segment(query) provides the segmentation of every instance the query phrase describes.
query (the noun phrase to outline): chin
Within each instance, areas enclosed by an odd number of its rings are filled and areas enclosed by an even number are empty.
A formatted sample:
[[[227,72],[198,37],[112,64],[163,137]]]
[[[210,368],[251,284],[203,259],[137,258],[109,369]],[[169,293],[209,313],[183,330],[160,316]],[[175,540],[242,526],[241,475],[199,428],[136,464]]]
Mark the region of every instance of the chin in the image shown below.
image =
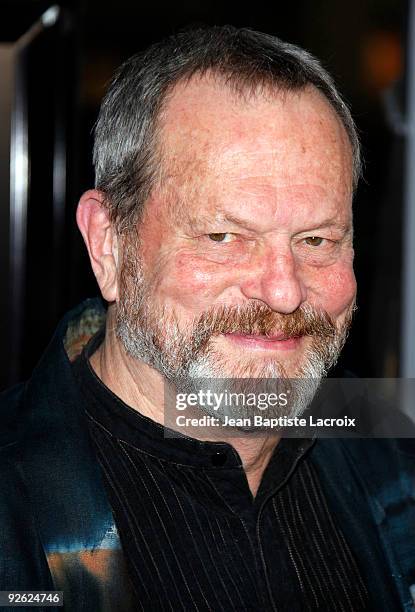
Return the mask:
[[[249,350],[220,350],[217,348],[210,351],[205,363],[211,363],[211,371],[215,370],[215,377],[228,378],[291,378],[300,377],[302,372],[306,370],[307,360],[303,350],[298,355],[298,351],[289,353],[285,351],[276,355],[274,351],[272,358],[269,354],[269,351],[251,351],[248,359],[246,354]]]
[[[295,378],[301,371],[301,363],[283,360],[277,360],[259,356],[253,359],[237,359],[231,360],[229,355],[223,355],[215,353],[215,358],[209,357],[198,364],[198,377],[213,378],[226,378],[230,379],[251,378],[265,379],[270,378]]]

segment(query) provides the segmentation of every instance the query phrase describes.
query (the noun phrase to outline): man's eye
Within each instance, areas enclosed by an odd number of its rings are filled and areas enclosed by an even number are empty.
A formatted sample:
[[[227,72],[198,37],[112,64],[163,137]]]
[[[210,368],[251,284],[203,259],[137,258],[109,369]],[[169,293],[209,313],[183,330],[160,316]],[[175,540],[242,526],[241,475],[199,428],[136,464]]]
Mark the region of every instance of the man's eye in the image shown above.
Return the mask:
[[[322,243],[324,239],[320,237],[315,236],[312,236],[305,238],[305,242],[309,245],[315,247],[320,246]]]
[[[209,239],[216,242],[230,242],[233,236],[229,233],[211,233],[209,234],[208,235]]]

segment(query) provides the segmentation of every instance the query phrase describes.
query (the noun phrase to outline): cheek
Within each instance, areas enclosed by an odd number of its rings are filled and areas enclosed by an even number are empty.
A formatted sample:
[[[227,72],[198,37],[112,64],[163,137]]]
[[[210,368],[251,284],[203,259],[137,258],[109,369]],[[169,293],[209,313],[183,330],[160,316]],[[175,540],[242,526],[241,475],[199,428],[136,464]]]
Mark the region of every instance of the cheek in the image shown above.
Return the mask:
[[[331,315],[336,318],[342,314],[352,303],[356,293],[356,282],[352,266],[349,264],[335,266],[321,270],[315,276],[310,284],[310,301],[314,304],[323,308]]]
[[[164,302],[170,301],[194,312],[200,311],[210,307],[223,290],[232,283],[234,272],[226,266],[204,260],[188,254],[182,254],[169,258],[158,275],[159,277],[155,285],[155,291]]]

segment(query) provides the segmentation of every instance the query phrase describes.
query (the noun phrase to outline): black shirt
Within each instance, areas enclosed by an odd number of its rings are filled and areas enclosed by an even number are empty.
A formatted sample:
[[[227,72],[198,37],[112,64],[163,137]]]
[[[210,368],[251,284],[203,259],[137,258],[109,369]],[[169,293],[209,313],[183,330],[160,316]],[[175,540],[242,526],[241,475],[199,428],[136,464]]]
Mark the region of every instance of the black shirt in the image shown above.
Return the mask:
[[[102,333],[93,339],[73,366],[87,401],[89,426],[103,474],[137,600],[137,610],[211,610],[216,611],[245,610],[291,610],[360,611],[369,609],[368,594],[356,561],[333,514],[328,506],[315,469],[308,456],[313,440],[283,438],[277,446],[263,476],[257,495],[253,498],[238,453],[227,443],[202,442],[191,438],[165,437],[163,427],[126,405],[103,384],[93,371],[88,359],[103,339]]]

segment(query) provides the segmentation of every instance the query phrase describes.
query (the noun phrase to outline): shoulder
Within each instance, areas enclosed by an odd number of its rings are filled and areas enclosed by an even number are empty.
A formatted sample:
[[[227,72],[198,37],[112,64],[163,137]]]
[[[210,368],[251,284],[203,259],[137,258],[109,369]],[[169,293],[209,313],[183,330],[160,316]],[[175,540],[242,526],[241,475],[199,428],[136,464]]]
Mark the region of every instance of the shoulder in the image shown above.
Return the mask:
[[[16,444],[21,437],[25,428],[27,413],[24,402],[25,390],[26,386],[24,382],[17,385],[0,393],[0,451]]]
[[[407,464],[411,469],[415,471],[415,438],[377,438],[345,438],[319,439],[317,446],[322,453],[328,456],[332,456],[335,461],[351,460],[355,463],[359,463],[360,468],[363,472],[368,468],[375,469],[375,471],[394,471],[401,468]]]
[[[315,448],[315,458],[320,465],[324,467],[324,471],[335,475],[336,480],[345,482],[353,480],[362,484],[365,489],[375,496],[383,499],[382,504],[398,502],[404,499],[408,501],[415,499],[415,438],[353,438],[343,439],[318,439]]]
[[[372,475],[377,472],[384,474],[391,474],[402,473],[402,470],[409,470],[415,474],[415,438],[363,438],[361,439],[344,439],[341,441],[345,453],[349,454],[353,459],[361,465],[364,460],[367,467],[363,466],[361,470],[365,471],[369,468]]]
[[[27,481],[24,476],[22,456],[25,447],[26,431],[30,430],[27,410],[24,400],[26,385],[21,384],[0,393],[0,480],[2,484],[0,491],[0,589],[5,590],[51,589],[53,587],[38,533],[32,505],[28,490]]]
[[[395,494],[401,494],[413,498],[415,494],[414,484],[415,480],[415,438],[374,438],[371,439],[342,440],[344,452],[348,455],[366,482],[370,482],[371,488],[384,491],[388,491],[390,495]]]

